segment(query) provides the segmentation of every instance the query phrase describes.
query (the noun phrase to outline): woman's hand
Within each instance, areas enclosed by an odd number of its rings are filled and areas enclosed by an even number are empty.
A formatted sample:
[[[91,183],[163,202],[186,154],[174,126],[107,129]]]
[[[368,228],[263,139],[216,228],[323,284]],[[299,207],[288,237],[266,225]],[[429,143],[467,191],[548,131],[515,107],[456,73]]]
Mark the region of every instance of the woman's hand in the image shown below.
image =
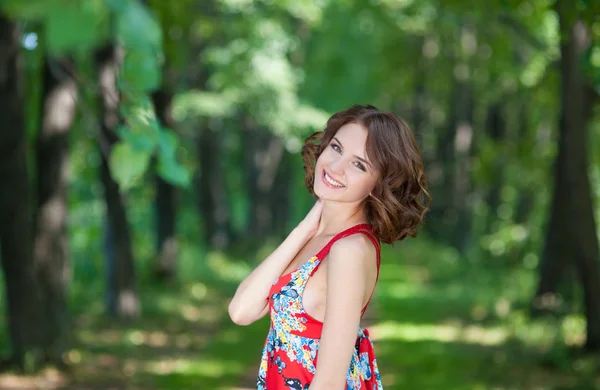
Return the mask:
[[[301,222],[299,223],[298,228],[307,233],[311,237],[315,234],[318,229],[320,221],[323,208],[323,201],[319,199],[315,203],[312,208]]]

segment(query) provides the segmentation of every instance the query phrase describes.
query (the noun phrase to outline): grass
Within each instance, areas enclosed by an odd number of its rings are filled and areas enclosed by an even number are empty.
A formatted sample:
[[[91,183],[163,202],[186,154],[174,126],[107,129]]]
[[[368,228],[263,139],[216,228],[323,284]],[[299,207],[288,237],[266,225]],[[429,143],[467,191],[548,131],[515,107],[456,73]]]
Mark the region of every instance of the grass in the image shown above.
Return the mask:
[[[481,261],[472,264],[446,248],[440,248],[421,238],[385,250],[377,294],[367,315],[385,389],[460,390],[583,390],[600,388],[597,375],[600,361],[597,357],[569,357],[567,346],[577,347],[583,343],[584,321],[580,316],[574,315],[559,319],[529,320],[526,309],[534,284],[534,274],[523,267],[509,269]],[[200,253],[191,246],[183,246],[181,260],[181,281],[179,285],[157,286],[147,276],[141,275],[143,318],[119,323],[102,315],[102,284],[80,274],[73,287],[74,299],[75,343],[67,355],[73,370],[65,374],[48,369],[34,377],[23,377],[12,374],[0,375],[0,388],[89,389],[199,389],[216,390],[253,388],[256,371],[268,325],[267,318],[247,327],[234,326],[226,316],[226,305],[238,282],[251,269],[248,264],[260,259],[268,247],[251,258],[210,252]]]

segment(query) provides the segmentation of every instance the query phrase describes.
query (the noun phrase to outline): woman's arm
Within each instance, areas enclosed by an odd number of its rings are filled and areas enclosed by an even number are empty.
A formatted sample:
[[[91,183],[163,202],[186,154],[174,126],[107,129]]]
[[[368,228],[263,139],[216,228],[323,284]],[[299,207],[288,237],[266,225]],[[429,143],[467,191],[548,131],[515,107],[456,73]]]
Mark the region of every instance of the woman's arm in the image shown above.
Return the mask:
[[[280,276],[300,250],[314,235],[319,223],[322,209],[322,202],[317,201],[305,218],[272,253],[243,280],[238,287],[228,307],[228,313],[233,322],[239,325],[249,325],[264,316],[268,310],[268,294],[273,282]]]
[[[344,390],[346,383],[346,379],[357,337],[363,303],[367,290],[367,278],[374,277],[372,265],[376,263],[376,251],[369,239],[360,234],[356,234],[338,241],[332,247],[326,262],[327,268],[327,287],[325,316],[318,356],[316,373],[310,386],[310,390]]]
[[[267,313],[267,303],[268,294],[272,284],[283,272],[298,252],[306,243],[310,238],[307,232],[297,226],[279,246],[275,251],[274,251],[243,280],[238,287],[235,294],[230,303],[228,309],[229,314],[232,321],[239,325],[249,325],[263,316]]]

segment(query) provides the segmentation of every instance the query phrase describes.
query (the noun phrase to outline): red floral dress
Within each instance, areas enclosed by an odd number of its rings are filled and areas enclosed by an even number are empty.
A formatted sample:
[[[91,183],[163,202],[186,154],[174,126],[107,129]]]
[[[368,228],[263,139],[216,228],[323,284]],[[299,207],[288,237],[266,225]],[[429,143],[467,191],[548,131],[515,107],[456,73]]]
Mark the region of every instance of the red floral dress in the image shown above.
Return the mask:
[[[307,390],[316,372],[318,353],[323,323],[307,314],[302,304],[303,294],[308,279],[314,274],[334,243],[341,238],[360,233],[365,234],[373,243],[377,252],[377,280],[379,276],[380,256],[380,244],[369,224],[359,224],[341,232],[334,237],[314,256],[295,270],[280,277],[271,287],[269,301],[271,324],[263,349],[257,382],[257,390]],[[359,327],[357,331],[356,344],[347,374],[345,390],[383,390],[372,343],[367,330]],[[361,317],[367,307],[368,302],[361,312]]]

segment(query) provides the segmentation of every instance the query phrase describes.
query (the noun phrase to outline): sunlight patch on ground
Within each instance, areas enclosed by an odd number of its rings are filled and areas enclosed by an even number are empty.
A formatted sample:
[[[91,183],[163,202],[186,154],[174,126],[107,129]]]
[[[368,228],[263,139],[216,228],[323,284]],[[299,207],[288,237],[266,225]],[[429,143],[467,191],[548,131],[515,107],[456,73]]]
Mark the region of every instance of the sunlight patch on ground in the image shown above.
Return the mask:
[[[207,377],[219,378],[228,375],[238,375],[244,370],[244,366],[239,363],[234,361],[206,360],[175,359],[164,359],[146,363],[144,366],[145,371],[160,375],[164,375],[176,373],[180,374],[201,375]]]
[[[198,333],[169,334],[162,331],[146,331],[133,329],[131,330],[123,331],[105,330],[101,331],[95,330],[84,330],[79,332],[79,339],[86,344],[99,346],[102,345],[121,345],[124,341],[130,345],[141,346],[143,345],[157,348],[171,346],[175,346],[179,348],[187,348],[193,345],[202,345],[206,340],[206,335]],[[72,352],[76,361],[80,351],[74,349]]]
[[[370,326],[369,331],[374,341],[402,340],[407,341],[428,341],[451,342],[460,342],[472,344],[487,345],[498,345],[504,343],[508,336],[506,330],[499,327],[490,328],[474,325],[465,326],[448,324],[432,325],[421,325],[406,323],[389,322],[389,321]]]
[[[21,376],[9,374],[0,375],[0,389],[46,389],[48,390],[62,388],[67,382],[65,376],[56,370],[52,369],[47,369],[36,376]]]
[[[99,331],[96,329],[82,329],[79,333],[79,339],[86,343],[101,344],[121,344],[123,336],[123,332],[114,330],[103,330]]]

